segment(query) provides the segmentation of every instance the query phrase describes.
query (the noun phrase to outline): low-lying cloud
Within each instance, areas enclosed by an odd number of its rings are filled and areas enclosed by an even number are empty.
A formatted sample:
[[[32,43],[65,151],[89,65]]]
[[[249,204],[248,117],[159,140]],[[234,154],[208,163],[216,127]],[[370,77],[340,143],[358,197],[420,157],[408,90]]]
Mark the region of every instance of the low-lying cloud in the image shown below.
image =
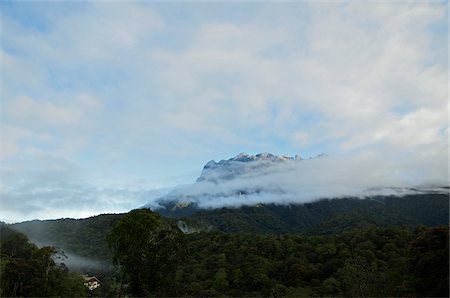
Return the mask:
[[[63,263],[71,270],[86,272],[86,273],[94,271],[105,271],[110,270],[114,267],[112,263],[104,260],[99,260],[80,256],[76,254],[70,253],[64,253],[65,258],[59,261]]]
[[[430,190],[448,193],[449,180],[448,173],[447,145],[440,141],[435,147],[422,150],[415,149],[408,155],[377,150],[351,156],[328,156],[320,158],[279,162],[255,161],[247,163],[236,162],[234,171],[216,171],[205,176],[205,180],[172,188],[156,189],[148,185],[123,187],[111,185],[103,188],[92,181],[87,181],[75,167],[54,163],[46,168],[37,167],[33,170],[15,172],[10,169],[1,171],[0,196],[2,208],[0,212],[0,221],[15,222],[33,219],[51,219],[65,217],[81,218],[103,213],[127,212],[132,209],[145,205],[153,209],[160,208],[164,201],[194,202],[201,208],[249,205],[260,203],[273,203],[280,204],[309,202],[323,198],[360,197],[375,195],[405,194]]]
[[[35,233],[31,234],[28,233],[27,235],[32,242],[40,248],[47,246],[57,247],[58,253],[53,256],[55,263],[59,264],[63,264],[71,270],[76,271],[83,273],[87,273],[112,270],[113,266],[112,262],[109,260],[103,260],[81,256],[75,253],[66,250],[64,247],[60,247],[47,239],[40,237]],[[38,226],[33,227],[38,229]],[[43,233],[42,229],[40,232]]]
[[[150,202],[147,206],[157,209],[167,201],[195,202],[199,207],[210,208],[249,205],[260,203],[274,203],[278,204],[310,202],[321,198],[362,197],[377,195],[402,195],[411,193],[435,191],[448,193],[448,172],[446,162],[446,154],[441,154],[422,156],[417,156],[413,159],[390,158],[385,156],[375,156],[363,155],[351,157],[326,157],[295,161],[274,162],[260,161],[255,161],[247,163],[237,162],[235,166],[242,169],[237,173],[233,170],[234,176],[230,177],[229,171],[220,168],[216,169],[212,179],[200,181],[189,185],[179,186],[166,196]]]

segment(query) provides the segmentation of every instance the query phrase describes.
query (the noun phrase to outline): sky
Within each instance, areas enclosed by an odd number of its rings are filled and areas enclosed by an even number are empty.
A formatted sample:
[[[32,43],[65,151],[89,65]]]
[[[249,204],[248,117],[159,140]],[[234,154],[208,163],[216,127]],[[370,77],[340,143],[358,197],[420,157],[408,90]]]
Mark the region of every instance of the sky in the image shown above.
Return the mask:
[[[210,160],[227,159],[241,152],[312,156],[322,153],[345,161],[342,166],[358,163],[362,159],[382,169],[384,164],[398,165],[401,177],[416,175],[448,182],[448,82],[448,1],[415,1],[375,2],[369,1],[327,2],[239,2],[177,1],[161,2],[101,1],[91,2],[1,1],[0,6],[1,29],[0,62],[1,85],[0,124],[1,147],[0,156],[0,221],[13,222],[38,218],[84,217],[107,212],[126,212],[166,193],[177,186],[191,183],[200,175],[203,165]],[[365,172],[354,172],[351,177],[362,176]]]

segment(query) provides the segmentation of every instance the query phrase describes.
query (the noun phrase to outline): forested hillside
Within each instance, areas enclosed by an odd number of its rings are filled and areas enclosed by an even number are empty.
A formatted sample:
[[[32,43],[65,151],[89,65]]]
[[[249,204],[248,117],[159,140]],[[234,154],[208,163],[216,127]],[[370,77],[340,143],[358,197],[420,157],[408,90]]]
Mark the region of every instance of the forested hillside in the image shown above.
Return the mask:
[[[232,234],[219,232],[194,234],[187,236],[187,256],[174,273],[174,284],[169,293],[166,288],[156,293],[160,295],[189,296],[272,296],[276,297],[285,296],[297,297],[318,296],[377,297],[408,296],[448,296],[448,227],[438,227],[412,230],[397,228],[378,228],[355,231],[332,236],[302,236],[292,235],[278,236],[247,234]]]
[[[36,221],[18,224],[12,227],[34,234],[37,239],[46,235],[48,240],[70,248],[72,253],[98,259],[110,264],[115,263],[118,267],[109,267],[108,271],[93,271],[100,279],[103,286],[88,295],[95,296],[287,296],[295,297],[318,296],[448,296],[448,232],[448,203],[443,196],[430,195],[425,197],[384,198],[382,202],[378,200],[326,200],[303,206],[258,206],[202,212],[192,217],[192,221],[215,214],[221,223],[237,218],[242,230],[214,230],[188,234],[181,233],[173,220],[169,220],[147,209],[140,209],[124,214],[98,216],[83,220]],[[28,274],[29,278],[39,280],[42,276],[39,270],[28,271],[33,253],[24,259],[23,267],[12,267],[11,258],[5,259],[2,246],[2,266],[15,269],[16,275],[6,272],[8,276],[2,284],[2,293],[11,293],[17,280]],[[68,296],[77,289],[75,279],[67,276],[67,287],[54,288],[58,295]],[[31,283],[27,292],[40,297],[45,289]],[[285,226],[304,227],[303,232],[283,233],[280,222]],[[258,229],[247,230],[254,224]],[[442,220],[445,225],[437,226]],[[39,248],[31,248],[37,253]]]
[[[389,196],[385,197],[380,196],[363,199],[352,198],[320,200],[312,203],[289,205],[259,204],[255,206],[245,206],[238,208],[225,208],[209,210],[202,210],[182,219],[187,225],[199,228],[229,232],[243,232],[276,234],[281,233],[297,233],[310,235],[333,234],[354,229],[377,227],[391,227],[398,226],[413,227],[417,225],[432,226],[441,224],[448,225],[449,213],[449,202],[448,195],[440,194],[422,194],[420,195],[411,195],[400,197]]]
[[[184,217],[180,220],[192,231],[207,231],[216,230],[226,232],[241,233],[284,234],[288,233],[310,235],[336,234],[355,229],[382,227],[405,227],[447,225],[449,218],[449,201],[447,195],[437,194],[426,194],[401,197],[380,197],[364,199],[349,198],[324,200],[301,205],[267,205],[245,206],[238,208],[225,208],[209,210],[200,210],[188,217]],[[106,244],[106,235],[123,214],[106,214],[83,219],[67,219],[36,221],[25,222],[12,225],[13,228],[24,233],[35,243],[60,247],[67,252],[74,253],[81,256],[97,259],[111,259],[111,254]]]
[[[12,225],[13,228],[27,235],[31,241],[40,245],[51,245],[61,248],[67,252],[75,253],[80,256],[105,260],[110,260],[111,254],[106,243],[106,236],[111,229],[124,214],[103,214],[85,219],[68,219],[46,220],[35,220]]]
[[[88,292],[83,283],[84,281],[81,275],[69,272],[68,268],[59,262],[64,258],[64,254],[60,251],[53,247],[45,247],[39,248],[34,244],[29,242],[28,238],[23,234],[13,230],[1,222],[0,227],[0,297],[32,297],[55,296],[63,297],[72,296],[74,297],[87,296]]]

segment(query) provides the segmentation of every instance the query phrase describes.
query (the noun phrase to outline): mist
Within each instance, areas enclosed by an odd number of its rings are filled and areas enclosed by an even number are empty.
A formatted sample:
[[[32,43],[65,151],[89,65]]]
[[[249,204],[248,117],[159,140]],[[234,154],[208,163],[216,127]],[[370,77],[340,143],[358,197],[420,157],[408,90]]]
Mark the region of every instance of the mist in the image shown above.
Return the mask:
[[[67,252],[61,247],[61,253],[56,255],[54,258],[55,262],[59,264],[64,264],[70,271],[74,271],[79,272],[85,274],[95,272],[100,272],[109,271],[114,268],[112,262],[108,262],[108,261],[85,257],[71,252]]]
[[[74,271],[78,271],[82,273],[86,273],[102,271],[107,271],[113,269],[113,266],[111,262],[102,261],[91,258],[83,257],[73,253],[68,253],[64,252],[65,257],[60,262],[65,264],[69,269]]]
[[[113,270],[112,260],[108,260],[85,257],[71,251],[65,247],[60,245],[54,240],[47,238],[51,230],[40,225],[40,224],[45,222],[34,222],[34,224],[28,225],[12,225],[12,228],[24,234],[29,238],[30,242],[41,248],[45,246],[51,246],[56,248],[58,252],[53,258],[56,263],[66,265],[70,271],[76,271],[85,274],[95,272],[101,272]]]
[[[164,197],[150,201],[146,206],[156,209],[160,208],[167,201],[190,202],[195,203],[201,208],[237,207],[244,205],[253,205],[259,203],[287,204],[292,203],[306,203],[325,198],[357,197],[361,198],[379,195],[403,195],[426,192],[448,193],[448,179],[447,156],[443,151],[436,150],[433,154],[416,155],[412,158],[405,156],[404,158],[367,154],[357,156],[337,157],[324,157],[301,160],[289,160],[282,162],[257,161],[245,163],[237,162],[231,166],[241,168],[237,173],[235,169],[216,169],[211,173],[201,173],[207,178],[188,185],[180,185]]]

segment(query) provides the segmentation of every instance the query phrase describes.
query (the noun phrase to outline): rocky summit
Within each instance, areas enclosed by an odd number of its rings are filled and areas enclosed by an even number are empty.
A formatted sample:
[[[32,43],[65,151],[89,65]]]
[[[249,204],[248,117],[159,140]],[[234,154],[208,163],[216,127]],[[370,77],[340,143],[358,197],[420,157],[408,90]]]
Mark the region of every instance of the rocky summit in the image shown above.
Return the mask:
[[[254,155],[251,155],[243,152],[227,160],[221,160],[217,162],[213,160],[209,161],[204,167],[200,176],[197,180],[197,182],[206,181],[217,182],[221,179],[229,180],[248,172],[256,170],[259,168],[268,166],[273,163],[291,161],[301,161],[302,159],[298,154],[293,157],[289,156],[278,156],[267,152]]]

